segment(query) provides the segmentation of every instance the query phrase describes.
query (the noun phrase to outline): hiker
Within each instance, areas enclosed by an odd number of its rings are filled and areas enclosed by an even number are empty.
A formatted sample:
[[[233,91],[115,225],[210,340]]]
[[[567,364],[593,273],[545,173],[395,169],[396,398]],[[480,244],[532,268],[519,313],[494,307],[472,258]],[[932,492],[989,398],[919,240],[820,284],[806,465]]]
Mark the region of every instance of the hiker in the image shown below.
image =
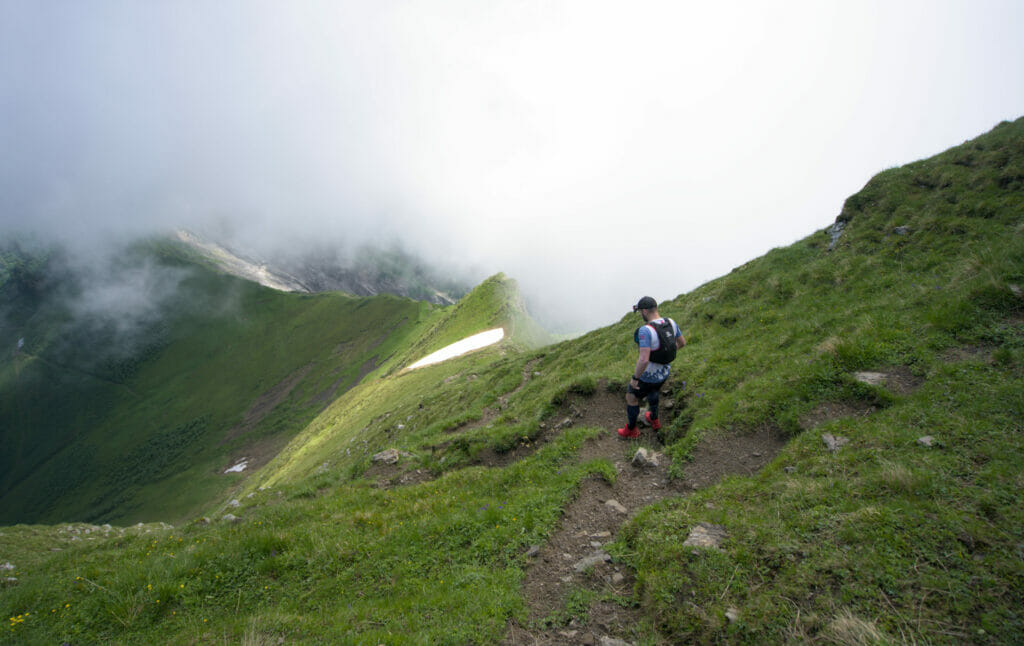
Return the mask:
[[[646,397],[649,407],[644,417],[655,431],[660,430],[661,426],[658,415],[658,406],[660,390],[670,374],[670,363],[675,358],[676,350],[686,345],[686,341],[674,320],[659,316],[657,301],[649,296],[643,296],[632,310],[641,314],[645,323],[634,332],[634,341],[639,345],[639,355],[627,388],[626,400],[627,422],[624,427],[617,429],[618,435],[629,440],[640,436],[637,424],[641,399]]]

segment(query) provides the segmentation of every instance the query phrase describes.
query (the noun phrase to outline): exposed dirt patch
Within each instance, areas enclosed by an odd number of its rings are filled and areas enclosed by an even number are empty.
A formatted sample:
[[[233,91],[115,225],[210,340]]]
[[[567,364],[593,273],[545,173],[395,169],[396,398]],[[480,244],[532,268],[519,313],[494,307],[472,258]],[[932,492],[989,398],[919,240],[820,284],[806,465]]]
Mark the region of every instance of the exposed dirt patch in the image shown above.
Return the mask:
[[[244,415],[240,423],[228,431],[225,437],[220,443],[223,444],[249,433],[264,419],[271,413],[276,406],[286,399],[293,390],[312,368],[313,364],[309,364],[292,373],[282,381],[260,395],[251,405]]]
[[[898,366],[888,371],[888,377],[886,381],[886,387],[896,395],[905,396],[917,391],[924,384],[924,378],[918,376],[913,374],[910,369],[905,366]]]
[[[990,361],[992,356],[993,348],[986,346],[960,346],[962,347],[951,348],[945,351],[942,356],[942,359],[947,362],[978,361]]]
[[[764,425],[752,433],[742,434],[716,434],[701,441],[694,452],[693,460],[683,465],[683,484],[692,489],[699,489],[713,484],[728,475],[752,475],[769,463],[782,449],[786,442],[784,436],[776,426]]]
[[[862,417],[875,412],[877,408],[866,403],[852,402],[824,402],[808,413],[800,417],[798,421],[801,428],[805,430],[809,430],[826,423],[840,419]]]

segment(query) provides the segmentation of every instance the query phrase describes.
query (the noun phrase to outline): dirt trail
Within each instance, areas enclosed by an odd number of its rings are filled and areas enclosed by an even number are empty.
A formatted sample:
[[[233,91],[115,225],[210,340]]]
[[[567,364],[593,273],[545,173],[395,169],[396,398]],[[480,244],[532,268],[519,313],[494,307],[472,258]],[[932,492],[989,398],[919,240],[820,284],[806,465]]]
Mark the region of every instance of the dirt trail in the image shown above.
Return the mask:
[[[644,507],[671,496],[679,496],[715,482],[727,474],[752,474],[772,460],[784,444],[778,432],[766,427],[751,435],[714,439],[699,446],[683,480],[668,480],[668,459],[662,456],[657,467],[636,467],[630,460],[639,447],[659,451],[662,445],[653,430],[644,429],[639,440],[622,441],[613,430],[624,423],[625,409],[622,397],[602,389],[592,397],[571,399],[564,407],[574,425],[606,428],[609,432],[587,442],[581,450],[581,462],[604,457],[615,465],[617,476],[614,486],[595,476],[583,482],[577,498],[566,507],[560,526],[546,544],[537,548],[524,578],[523,595],[530,611],[526,626],[511,621],[503,644],[597,644],[606,637],[633,642],[637,637],[634,633],[640,614],[632,599],[635,575],[628,566],[603,559],[603,546],[614,541],[623,525]],[[590,605],[583,622],[571,615],[583,615],[576,606],[570,612],[569,603],[585,597],[597,598]],[[668,423],[679,408],[662,411],[662,423]],[[588,557],[594,557],[596,564],[586,565]]]
[[[600,384],[592,396],[569,395],[557,414],[545,422],[543,433],[531,443],[501,454],[486,449],[477,456],[477,463],[499,468],[526,456],[570,427],[604,428],[608,431],[586,442],[580,450],[580,462],[605,458],[615,466],[617,477],[612,486],[596,475],[583,482],[575,499],[566,506],[559,527],[545,544],[533,547],[522,588],[529,612],[526,622],[511,621],[502,644],[599,644],[604,637],[634,642],[641,612],[632,597],[636,574],[625,564],[604,560],[603,547],[615,541],[623,525],[643,508],[668,497],[684,495],[713,484],[728,475],[751,475],[771,461],[785,444],[777,429],[766,426],[744,435],[717,435],[699,443],[681,479],[669,480],[669,458],[660,454],[658,466],[636,467],[631,460],[639,447],[661,452],[662,444],[655,432],[644,426],[638,440],[624,441],[614,431],[625,422],[624,397]],[[366,474],[383,488],[419,483],[432,477],[425,470],[406,471],[397,465],[375,465]],[[532,377],[532,365],[523,369],[523,381],[465,429],[486,425]],[[662,424],[668,424],[685,409],[684,401],[671,402],[663,395]],[[581,612],[580,599],[592,599],[585,612]],[[591,556],[596,563],[585,563]]]

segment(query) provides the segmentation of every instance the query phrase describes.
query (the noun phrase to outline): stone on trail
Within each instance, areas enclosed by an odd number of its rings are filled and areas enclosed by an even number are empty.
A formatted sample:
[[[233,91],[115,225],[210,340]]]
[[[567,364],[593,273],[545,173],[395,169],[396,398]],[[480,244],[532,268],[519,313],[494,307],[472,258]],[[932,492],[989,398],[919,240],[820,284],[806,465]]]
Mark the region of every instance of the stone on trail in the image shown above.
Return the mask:
[[[824,433],[822,437],[823,442],[829,451],[834,453],[849,442],[848,438],[833,435],[829,433]]]
[[[540,545],[531,545],[525,555],[530,558],[536,557],[540,551]]]
[[[616,500],[610,499],[605,502],[605,505],[618,512],[623,514],[627,513],[627,509],[620,503]]]
[[[700,547],[718,549],[728,534],[724,527],[702,522],[697,524],[682,545],[685,546]]]
[[[636,451],[631,463],[635,466],[641,468],[648,467],[658,467],[659,465],[658,459],[660,454],[642,447]]]
[[[223,516],[222,519],[223,522],[231,523],[233,524],[241,522],[241,518],[229,513]]]
[[[602,636],[599,642],[600,646],[632,646],[632,643],[620,639],[607,636]]]
[[[597,564],[610,561],[611,557],[609,554],[603,551],[598,551],[576,562],[573,567],[575,571],[582,572],[588,568]]]

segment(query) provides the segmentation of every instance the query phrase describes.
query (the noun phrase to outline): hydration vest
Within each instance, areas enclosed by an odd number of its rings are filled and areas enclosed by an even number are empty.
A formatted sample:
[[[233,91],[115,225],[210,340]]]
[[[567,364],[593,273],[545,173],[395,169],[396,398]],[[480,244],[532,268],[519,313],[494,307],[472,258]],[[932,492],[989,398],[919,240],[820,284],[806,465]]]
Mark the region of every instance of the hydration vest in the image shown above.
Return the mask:
[[[677,350],[675,339],[675,329],[671,320],[664,317],[660,323],[650,322],[645,325],[651,327],[657,334],[659,341],[659,348],[650,352],[650,361],[661,364],[668,364],[672,362],[676,356]],[[637,343],[639,339],[639,330],[642,328],[637,328],[634,338]]]

